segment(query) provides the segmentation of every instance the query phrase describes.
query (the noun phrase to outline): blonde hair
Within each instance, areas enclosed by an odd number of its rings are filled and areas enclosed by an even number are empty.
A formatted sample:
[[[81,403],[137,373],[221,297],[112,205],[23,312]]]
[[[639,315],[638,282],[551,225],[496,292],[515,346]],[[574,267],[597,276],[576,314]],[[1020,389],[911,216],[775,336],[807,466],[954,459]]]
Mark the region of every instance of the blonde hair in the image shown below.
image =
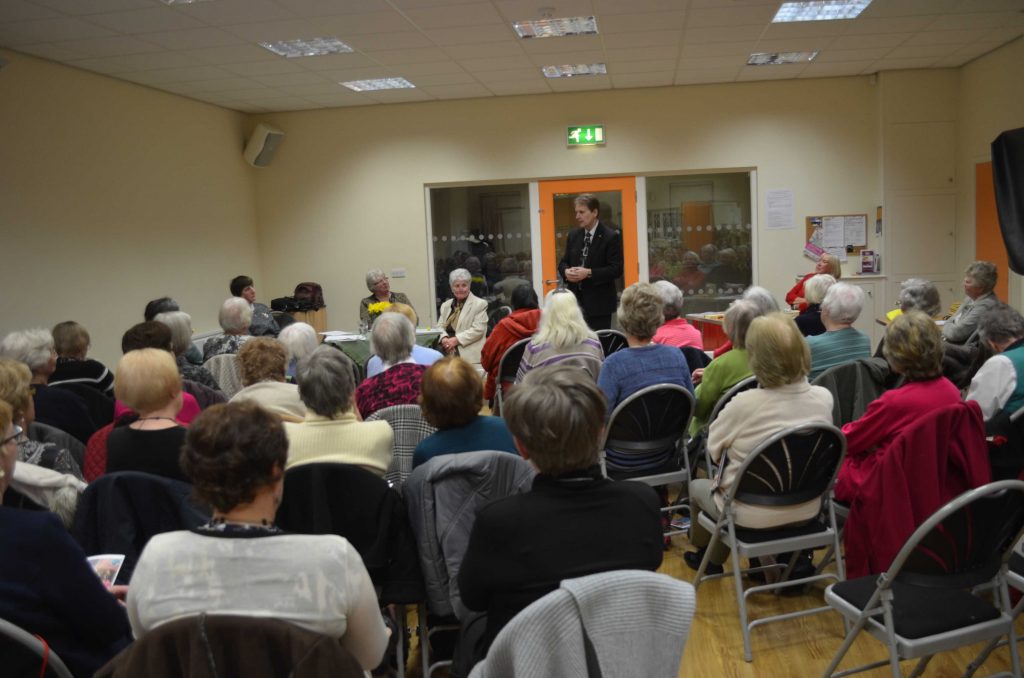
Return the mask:
[[[90,335],[83,326],[74,321],[64,321],[54,326],[51,333],[53,337],[55,350],[59,356],[63,357],[85,355],[90,345]]]
[[[0,358],[0,401],[6,402],[13,410],[13,417],[15,421],[19,420],[23,417],[31,399],[30,383],[33,375],[25,363],[7,358]]]
[[[418,323],[418,318],[414,310],[410,305],[398,302],[392,304],[385,312],[394,312],[402,314],[412,323],[414,328]]]
[[[166,406],[181,393],[181,378],[178,372],[174,357],[167,351],[151,348],[146,348],[128,352],[119,361],[115,374],[115,396],[127,406],[140,413],[150,412]]]
[[[841,279],[842,272],[840,259],[835,255],[826,253],[821,256],[827,263],[829,267],[828,272],[836,281]]]
[[[798,382],[806,378],[810,371],[811,362],[810,349],[793,320],[786,313],[773,313],[768,315],[757,317],[750,324],[746,338],[746,348],[748,352],[748,363],[760,386],[767,388],[774,388]]]
[[[574,294],[563,290],[554,290],[546,295],[538,330],[530,344],[537,345],[549,343],[556,347],[565,347],[579,344],[589,338],[596,339],[597,335],[587,326]]]
[[[642,340],[649,339],[655,334],[664,321],[663,313],[664,303],[658,290],[651,284],[642,282],[631,285],[624,290],[621,296],[617,312],[618,321],[624,332]]]
[[[931,318],[921,311],[913,310],[896,317],[887,327],[883,349],[883,354],[894,371],[906,377],[907,381],[922,381],[936,378],[942,374],[942,363],[944,349],[941,332]]]

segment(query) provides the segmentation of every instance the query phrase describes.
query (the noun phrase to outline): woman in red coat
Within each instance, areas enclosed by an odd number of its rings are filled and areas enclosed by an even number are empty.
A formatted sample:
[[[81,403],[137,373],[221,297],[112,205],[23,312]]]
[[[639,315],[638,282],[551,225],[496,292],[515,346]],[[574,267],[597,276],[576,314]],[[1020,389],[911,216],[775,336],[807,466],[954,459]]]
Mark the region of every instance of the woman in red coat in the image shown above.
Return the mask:
[[[537,331],[540,317],[539,302],[537,295],[530,285],[520,285],[511,294],[512,313],[497,324],[484,344],[481,356],[481,365],[487,374],[484,390],[484,398],[490,401],[496,394],[496,382],[500,361],[506,350],[519,340],[530,337]]]
[[[804,285],[807,280],[818,274],[830,274],[838,281],[841,277],[841,262],[837,256],[823,252],[816,263],[814,271],[805,275],[790,289],[785,298],[786,303],[791,307],[795,307],[802,312],[806,309],[808,303],[805,297]]]

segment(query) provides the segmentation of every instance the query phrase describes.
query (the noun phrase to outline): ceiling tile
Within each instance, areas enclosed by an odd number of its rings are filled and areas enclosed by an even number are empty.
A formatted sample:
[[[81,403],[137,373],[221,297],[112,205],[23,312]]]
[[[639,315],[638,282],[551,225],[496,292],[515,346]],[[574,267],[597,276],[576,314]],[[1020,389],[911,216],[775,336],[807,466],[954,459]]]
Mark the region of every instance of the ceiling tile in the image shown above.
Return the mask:
[[[482,72],[475,74],[476,79],[487,84],[497,82],[524,81],[540,79],[545,79],[539,66],[534,67]]]
[[[695,8],[690,10],[687,15],[686,22],[687,28],[723,27],[745,25],[764,25],[771,21],[778,7],[778,2],[771,4],[761,4],[750,6],[718,7]]]
[[[708,83],[729,82],[734,81],[740,69],[738,68],[717,68],[715,69],[681,69],[676,72],[675,84],[679,85]]]
[[[1024,15],[1019,12],[987,12],[983,13],[948,14],[939,18],[929,27],[934,30],[954,30],[988,28],[994,29],[1003,27],[1011,23],[1018,23]]]
[[[888,53],[885,58],[889,59],[896,58],[913,58],[949,56],[961,46],[953,43],[948,45],[924,45],[908,46],[906,45],[895,48]]]
[[[291,12],[273,0],[216,0],[212,2],[199,2],[177,6],[179,11],[208,25],[217,26],[236,24],[294,19],[295,17]]]
[[[724,43],[690,44],[684,44],[680,53],[684,56],[711,57],[710,56],[748,55],[753,52],[758,40],[752,40],[751,41]]]
[[[26,2],[25,0],[6,0],[0,4],[0,23],[22,21],[57,18],[61,15],[50,9]]]
[[[446,53],[452,58],[458,60],[469,58],[481,58],[511,56],[522,56],[524,53],[519,43],[514,41],[500,42],[491,44],[469,45],[465,45],[445,47]]]
[[[673,59],[677,58],[679,51],[678,46],[672,45],[666,46],[659,46],[647,48],[635,48],[607,49],[606,54],[609,62],[632,61],[659,60],[662,59]]]
[[[610,77],[607,75],[599,75],[595,76],[586,76],[566,78],[552,78],[548,79],[548,84],[554,92],[565,91],[579,91],[608,89],[611,85]]]
[[[332,37],[329,33],[325,33],[321,26],[312,20],[292,20],[276,22],[259,22],[224,26],[224,30],[244,40],[252,42],[279,41],[297,39],[307,39],[317,37]]]
[[[785,39],[763,40],[758,41],[755,47],[755,52],[762,53],[788,52],[807,51],[819,51],[828,47],[837,38],[824,36],[819,38],[795,38]]]
[[[86,58],[89,56],[79,50],[71,49],[64,43],[40,43],[42,44],[20,45],[15,49],[20,52],[52,60],[65,62],[78,59]]]
[[[366,93],[368,97],[380,103],[401,103],[422,101],[426,101],[432,98],[428,93],[418,89],[398,89],[394,90],[375,91],[371,93]]]
[[[203,23],[181,12],[175,11],[173,7],[163,6],[157,6],[152,8],[120,12],[112,12],[90,16],[89,20],[94,23],[124,34],[134,34],[204,27]]]
[[[540,11],[546,5],[535,0],[496,0],[493,4],[497,7],[498,11],[507,19],[509,23],[517,21],[534,20],[543,18]],[[548,3],[548,7],[554,6],[552,14],[557,17],[588,16],[594,15],[594,11],[590,0],[560,0],[556,3]],[[598,17],[599,30],[603,31],[602,17]]]
[[[901,70],[925,68],[929,67],[936,61],[937,57],[928,57],[924,58],[914,58],[892,59],[887,58],[877,61],[874,65],[875,70]]]
[[[425,35],[437,45],[446,47],[450,46],[500,42],[515,42],[517,38],[511,27],[505,24],[491,24],[478,26],[457,28],[438,28],[425,31]],[[551,40],[540,40],[542,42]]]
[[[834,77],[853,76],[861,73],[867,68],[871,67],[876,61],[872,60],[835,62],[830,63],[824,62],[819,62],[816,58],[815,62],[809,63],[799,77]]]
[[[213,27],[146,34],[146,40],[160,45],[166,48],[176,50],[210,48],[246,44],[245,40],[220,29]]]
[[[488,71],[507,70],[517,68],[531,68],[533,65],[529,58],[525,56],[518,57],[478,58],[461,60],[462,65],[469,72]]]
[[[860,18],[866,18],[934,14],[940,14],[951,10],[958,0],[888,0],[884,2],[873,2],[862,14]]]
[[[990,31],[986,29],[975,29],[973,30],[933,31],[921,32],[907,40],[904,45],[908,46],[915,45],[929,45],[962,44],[973,42],[980,39]]]
[[[426,48],[402,50],[376,51],[370,54],[373,60],[384,65],[396,65],[409,63],[438,62],[447,58],[446,53],[439,48],[434,47]]]
[[[674,84],[674,71],[621,74],[615,73],[611,74],[612,85],[616,88],[631,88],[665,86],[670,86]]]
[[[956,6],[956,10],[962,12],[1003,11],[1019,11],[1022,9],[1020,0],[960,0]]]
[[[883,57],[891,51],[891,48],[885,47],[859,50],[847,50],[825,49],[815,58],[815,63],[832,63],[866,61],[874,61]]]
[[[488,89],[498,96],[544,94],[552,92],[546,82],[534,80],[518,81],[513,80],[511,81],[492,82],[486,81],[485,83]]]
[[[124,55],[163,51],[161,47],[150,42],[128,36],[115,36],[117,37],[98,38],[82,40],[72,40],[61,44],[86,56],[95,57]]]
[[[459,27],[480,26],[490,24],[504,24],[505,21],[490,2],[467,5],[450,6],[408,10],[404,13],[416,26],[423,30]]]
[[[32,0],[34,4],[39,5],[68,14],[77,15],[87,15],[115,11],[150,8],[154,5],[151,0]]]
[[[279,91],[288,95],[301,97],[316,96],[329,96],[335,93],[342,87],[337,83],[324,81],[324,82],[312,84],[279,85],[274,88]]]
[[[786,64],[782,65],[760,66],[746,66],[741,69],[736,77],[737,81],[752,81],[786,79],[798,77],[802,71],[806,68],[807,64]]]
[[[269,111],[276,111],[299,110],[313,106],[312,103],[299,97],[278,96],[262,98],[249,99],[248,103],[264,108]]]
[[[962,66],[969,60],[967,57],[960,55],[951,55],[947,57],[940,58],[932,64],[932,68],[954,68]]]
[[[425,35],[417,31],[408,31],[406,32],[399,32],[359,35],[345,38],[345,42],[355,49],[368,52],[383,50],[423,48],[434,46],[433,42]]]
[[[326,71],[320,72],[324,77],[335,82],[341,82],[388,77],[392,77],[395,75],[394,70],[386,67],[378,66],[373,67],[368,67],[339,70]]]
[[[197,59],[184,53],[166,52],[126,55],[85,59],[72,62],[71,65],[78,67],[105,73],[114,73],[184,67],[203,65]]]
[[[346,14],[350,13],[363,14],[378,11],[383,11],[391,9],[391,3],[381,0],[274,0],[277,4],[299,17],[316,17],[337,14]]]
[[[220,92],[229,93],[234,91],[259,88],[261,84],[249,78],[237,77],[230,77],[199,81],[193,81],[189,83],[195,92]]]
[[[621,0],[593,0],[594,12],[597,16],[620,14],[651,12],[665,12],[678,10],[680,6],[679,0],[629,0],[625,2]]]
[[[603,39],[599,36],[573,36],[562,38],[518,40],[518,43],[526,54],[560,54],[588,50],[601,50],[605,45]]]
[[[219,68],[208,66],[193,66],[188,67],[142,71],[130,75],[137,76],[143,74],[151,83],[172,82],[182,82],[204,80],[222,79],[230,77],[230,73]]]
[[[745,26],[711,27],[697,29],[687,28],[683,37],[684,44],[699,44],[721,42],[738,42],[759,39],[764,29],[764,25],[747,25]]]
[[[453,80],[446,82],[438,81],[438,84],[456,84],[460,82],[466,82],[473,81],[473,78],[465,72],[459,64],[453,61],[440,61],[436,62],[422,62],[401,64],[401,71],[409,76],[421,77],[426,76],[448,77],[457,76],[468,78],[465,80]]]
[[[680,31],[683,27],[686,14],[682,11],[674,11],[670,12],[660,12],[629,14],[607,15],[598,19],[599,32],[606,36],[621,33],[670,30]]]
[[[959,47],[954,54],[964,56],[967,60],[971,60],[980,56],[984,55],[1000,46],[999,44],[983,42],[973,43]]]
[[[293,62],[305,70],[317,72],[332,70],[349,70],[357,68],[376,68],[381,66],[372,56],[358,53],[348,53],[344,54],[333,54],[314,57],[291,59],[285,61]]]
[[[347,14],[343,15],[319,17],[309,20],[316,23],[318,29],[332,35],[344,36],[352,36],[368,34],[383,33],[410,32],[416,28],[398,12],[376,12],[365,14]]]
[[[682,70],[732,69],[738,68],[744,65],[749,55],[734,55],[736,56],[713,57],[699,58],[687,57],[679,60],[678,67]]]
[[[881,34],[848,36],[842,36],[835,38],[831,45],[832,49],[863,49],[887,47],[897,47],[911,37],[911,34],[901,33],[899,34]]]
[[[432,86],[424,89],[428,94],[438,99],[451,99],[474,98],[487,97],[492,93],[484,85],[474,82],[475,83],[444,85]]]
[[[204,63],[215,64],[227,64],[274,60],[280,57],[259,46],[246,44],[221,47],[216,47],[188,50],[188,54]]]
[[[667,59],[669,60],[657,60],[624,62],[614,63],[614,74],[619,75],[650,72],[657,72],[674,71],[677,65],[675,60]]]
[[[792,39],[818,39],[824,37],[834,37],[843,34],[846,28],[841,21],[817,21],[813,22],[797,22],[789,23],[767,24],[760,38],[769,40]]]
[[[860,18],[849,23],[845,35],[881,34],[888,33],[907,33],[925,30],[937,20],[937,15],[923,15],[925,16],[877,18]]]
[[[245,62],[224,65],[223,68],[231,73],[247,77],[283,73],[300,72],[304,70],[303,66],[298,63],[294,59],[290,60],[281,58],[275,58],[274,60],[254,62]]]
[[[420,74],[410,73],[406,68],[402,71],[407,74],[408,79],[419,87],[428,88],[437,86],[467,84],[477,82],[473,76],[467,73],[452,73]]]
[[[481,1],[479,0],[389,0],[390,3],[403,10],[410,9],[451,6],[473,4]]]
[[[87,20],[70,17],[60,17],[56,18],[16,22],[0,24],[0,44],[11,46],[44,42],[52,42],[110,36],[116,35],[112,30],[91,23]]]
[[[271,87],[276,87],[286,85],[306,85],[313,84],[326,85],[332,82],[320,74],[306,71],[308,72],[253,76],[252,79],[261,84]]]
[[[681,31],[673,30],[669,31],[656,31],[625,33],[605,36],[604,42],[607,49],[635,48],[655,47],[673,45],[678,45],[682,37]]]
[[[336,94],[323,96],[311,95],[304,97],[309,100],[327,107],[339,107],[360,106],[373,105],[375,102],[361,95],[344,90]]]

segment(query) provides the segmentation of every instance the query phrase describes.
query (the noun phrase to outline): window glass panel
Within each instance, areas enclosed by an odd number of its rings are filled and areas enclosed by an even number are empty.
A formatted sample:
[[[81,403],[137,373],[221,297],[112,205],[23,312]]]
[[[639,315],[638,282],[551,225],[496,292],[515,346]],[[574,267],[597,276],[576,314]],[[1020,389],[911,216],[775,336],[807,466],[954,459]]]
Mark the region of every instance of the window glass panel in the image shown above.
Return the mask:
[[[668,280],[678,285],[685,295],[685,312],[692,313],[723,310],[751,284],[752,250],[750,180],[748,172],[673,176],[655,176],[646,178],[649,263],[650,281]]]
[[[472,292],[477,296],[487,299],[495,309],[508,300],[514,287],[523,283],[532,284],[532,271],[528,184],[439,188],[430,189],[432,255],[434,259],[436,307],[431,323],[435,322],[441,303],[451,297],[448,281],[449,273],[456,268],[466,268],[473,275]]]

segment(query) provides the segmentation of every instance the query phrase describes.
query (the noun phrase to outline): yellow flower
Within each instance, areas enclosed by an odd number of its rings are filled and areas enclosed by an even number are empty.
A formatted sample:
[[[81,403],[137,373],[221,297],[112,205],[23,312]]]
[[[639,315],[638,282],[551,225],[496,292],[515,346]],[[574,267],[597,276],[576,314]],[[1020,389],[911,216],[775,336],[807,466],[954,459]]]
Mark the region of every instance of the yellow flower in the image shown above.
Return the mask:
[[[389,302],[376,302],[368,305],[368,311],[369,315],[374,316],[378,316],[393,305]]]

